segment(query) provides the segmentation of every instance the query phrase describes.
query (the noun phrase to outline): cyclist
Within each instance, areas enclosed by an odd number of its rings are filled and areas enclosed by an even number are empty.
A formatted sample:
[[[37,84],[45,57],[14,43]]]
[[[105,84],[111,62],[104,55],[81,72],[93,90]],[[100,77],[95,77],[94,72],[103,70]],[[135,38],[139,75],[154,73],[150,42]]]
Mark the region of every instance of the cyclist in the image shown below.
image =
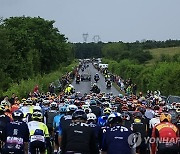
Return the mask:
[[[31,98],[29,98],[25,101],[24,102],[24,103],[22,107],[20,109],[23,113],[24,116],[23,121],[28,122],[30,121],[30,118],[33,112],[33,102]]]
[[[94,83],[90,91],[92,91],[94,93],[99,94],[100,92],[100,90],[96,83]]]
[[[97,72],[94,76],[94,79],[96,83],[97,83],[97,82],[100,78],[98,73]]]
[[[156,125],[160,123],[160,112],[157,110],[155,110],[154,118],[152,118],[149,122],[149,129],[151,133],[149,134],[152,134],[152,130]]]
[[[56,102],[52,102],[50,105],[50,110],[47,111],[44,116],[46,117],[46,125],[47,125],[50,136],[52,136],[53,128],[53,120],[56,115],[58,115],[58,106]]]
[[[68,85],[70,86],[66,87],[65,92],[66,95],[70,95],[74,93],[75,91],[74,86],[70,84]]]
[[[178,154],[179,149],[178,144],[179,133],[178,129],[175,125],[171,123],[171,115],[167,113],[162,113],[160,116],[160,124],[157,125],[153,128],[152,137],[156,139],[159,139],[157,144],[156,142],[152,143],[152,154],[155,154],[158,149],[158,154]]]
[[[130,129],[131,128],[132,120],[131,115],[127,112],[129,111],[123,111],[121,115],[122,121],[122,125],[127,128]]]
[[[2,144],[3,138],[3,136],[7,123],[10,123],[11,120],[9,116],[8,118],[8,116],[4,114],[4,110],[5,110],[4,106],[0,105],[0,153],[2,149],[1,150],[3,143]]]
[[[111,113],[111,109],[109,108],[105,108],[103,111],[103,115],[102,116],[98,118],[98,123],[97,121],[98,126],[103,127],[107,125],[107,121],[108,117]]]
[[[60,121],[59,126],[59,130],[58,139],[60,147],[61,147],[62,133],[63,130],[67,128],[72,121],[72,114],[79,108],[75,105],[72,104],[67,106],[66,115],[61,118]]]
[[[141,154],[146,154],[147,152],[147,145],[145,141],[145,137],[147,137],[147,126],[143,121],[143,116],[141,112],[137,111],[133,113],[133,117],[134,121],[131,126],[131,131],[132,129],[133,133],[135,133],[141,136],[141,140],[142,140],[141,144],[137,147],[136,146],[136,151],[140,153]]]
[[[59,144],[58,140],[59,128],[60,119],[66,114],[66,108],[67,107],[63,106],[59,108],[59,112],[60,110],[59,114],[54,117],[53,124],[53,130],[54,136],[53,134],[54,140],[54,154],[58,154],[57,153],[59,149]]]
[[[73,113],[72,118],[73,122],[65,129],[63,130],[62,135],[62,146],[61,144],[62,150],[62,154],[70,153],[72,154],[76,153],[89,154],[99,154],[99,151],[96,142],[95,135],[92,129],[85,123],[87,119],[87,116],[83,110],[77,110]]]
[[[98,145],[99,145],[100,139],[100,134],[101,136],[100,132],[100,128],[97,124],[97,119],[95,114],[93,113],[88,113],[87,116],[87,124],[90,125],[88,126],[92,128],[95,133],[97,144]]]
[[[51,146],[49,134],[47,126],[42,122],[43,116],[41,112],[37,111],[32,114],[32,118],[33,120],[29,122],[28,121],[28,126],[30,133],[30,137],[29,152],[30,150],[31,154],[35,154],[37,150],[38,149],[41,154],[45,154],[46,150],[46,148],[49,148],[51,152]]]
[[[112,84],[110,79],[107,79],[106,84],[106,88],[111,88]]]
[[[102,154],[131,154],[131,149],[128,143],[128,138],[131,133],[131,131],[125,127],[121,125],[122,120],[121,115],[120,113],[111,113],[108,118],[108,122],[110,126],[110,128],[107,128],[104,134],[102,146]]]
[[[5,144],[3,149],[3,153],[6,154],[11,154],[9,153],[18,154],[28,154],[28,147],[29,135],[29,131],[28,127],[26,123],[22,121],[23,117],[23,112],[19,110],[15,111],[14,111],[12,115],[14,120],[13,122],[7,123],[7,125],[4,134],[4,140]]]
[[[97,106],[97,101],[93,99],[90,101],[90,108],[93,114],[94,113],[95,114],[97,118],[101,116],[101,111],[100,107]]]

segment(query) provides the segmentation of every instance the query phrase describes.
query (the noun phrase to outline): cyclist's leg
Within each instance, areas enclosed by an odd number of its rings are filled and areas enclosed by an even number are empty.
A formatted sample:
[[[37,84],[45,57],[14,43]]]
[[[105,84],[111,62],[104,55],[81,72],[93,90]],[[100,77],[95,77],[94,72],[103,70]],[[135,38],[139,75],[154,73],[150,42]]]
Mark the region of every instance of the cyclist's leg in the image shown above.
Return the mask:
[[[31,142],[30,145],[29,150],[31,154],[35,154],[37,149],[39,149],[40,154],[45,154],[46,150],[46,147],[44,142],[38,141],[33,141],[35,142]]]

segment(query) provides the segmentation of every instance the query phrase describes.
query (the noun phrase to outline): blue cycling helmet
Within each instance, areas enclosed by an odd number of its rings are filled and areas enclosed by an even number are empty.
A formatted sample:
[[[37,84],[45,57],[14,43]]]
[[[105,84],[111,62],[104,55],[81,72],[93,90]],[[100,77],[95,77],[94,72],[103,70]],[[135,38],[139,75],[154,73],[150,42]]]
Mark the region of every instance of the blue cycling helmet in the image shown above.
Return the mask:
[[[90,105],[97,105],[96,101],[95,100],[91,100],[90,103]]]
[[[59,108],[60,113],[66,113],[67,111],[67,107],[65,106],[63,106]]]

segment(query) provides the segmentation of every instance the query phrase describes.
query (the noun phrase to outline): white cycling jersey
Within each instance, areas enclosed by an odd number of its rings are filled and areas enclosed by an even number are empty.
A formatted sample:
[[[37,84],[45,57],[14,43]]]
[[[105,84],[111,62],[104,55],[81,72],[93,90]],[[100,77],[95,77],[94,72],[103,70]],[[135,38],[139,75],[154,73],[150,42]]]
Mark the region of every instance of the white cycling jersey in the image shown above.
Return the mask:
[[[152,128],[153,129],[155,125],[159,124],[160,122],[160,118],[158,117],[154,117],[156,118],[152,118],[149,122],[149,128]]]

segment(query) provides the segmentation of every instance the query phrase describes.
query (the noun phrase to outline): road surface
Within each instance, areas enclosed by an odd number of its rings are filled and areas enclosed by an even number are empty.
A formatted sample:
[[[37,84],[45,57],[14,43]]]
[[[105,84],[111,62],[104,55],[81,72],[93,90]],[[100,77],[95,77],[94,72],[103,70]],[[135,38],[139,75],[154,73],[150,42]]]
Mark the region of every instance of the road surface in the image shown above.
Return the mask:
[[[109,93],[111,92],[115,95],[121,94],[120,93],[113,85],[110,89],[106,89],[106,85],[104,76],[96,69],[94,67],[91,63],[89,63],[89,67],[84,70],[83,72],[80,69],[79,74],[81,75],[83,73],[88,73],[91,75],[91,81],[81,81],[80,84],[76,84],[75,79],[72,83],[72,84],[74,87],[76,92],[81,92],[82,94],[86,93],[90,93],[91,85],[95,82],[94,80],[94,76],[97,72],[99,74],[100,78],[100,79],[97,83],[98,87],[100,88],[101,92]]]

